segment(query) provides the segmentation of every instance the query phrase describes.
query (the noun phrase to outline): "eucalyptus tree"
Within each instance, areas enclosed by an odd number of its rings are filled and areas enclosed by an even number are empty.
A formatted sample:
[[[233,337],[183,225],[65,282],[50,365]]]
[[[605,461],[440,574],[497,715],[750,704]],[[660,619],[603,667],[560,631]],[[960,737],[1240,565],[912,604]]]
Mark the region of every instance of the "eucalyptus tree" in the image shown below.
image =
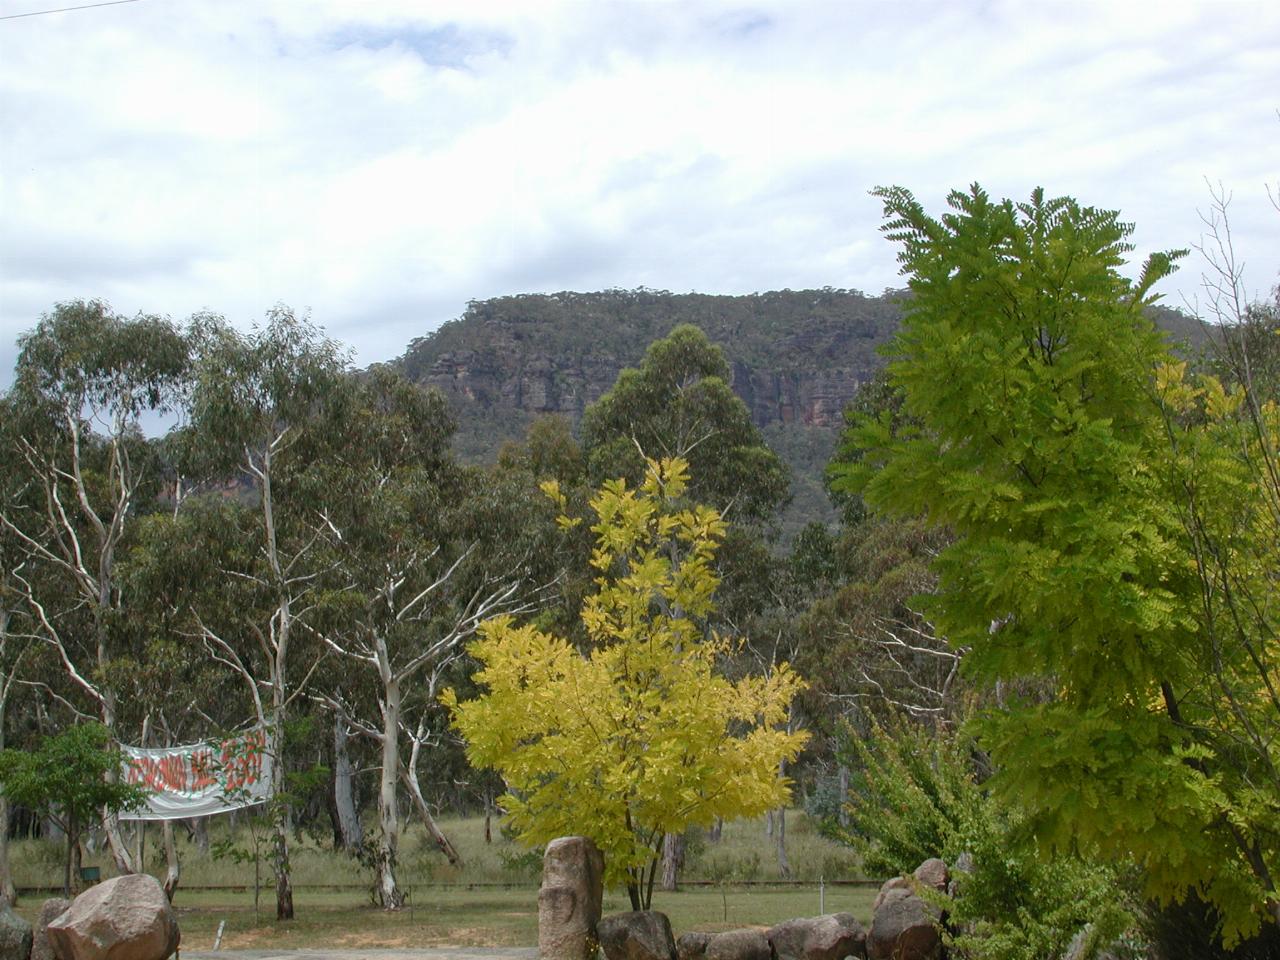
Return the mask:
[[[202,499],[186,501],[180,511],[155,511],[140,521],[131,549],[121,566],[120,580],[133,599],[123,630],[128,632],[136,655],[121,664],[119,687],[143,722],[137,743],[143,747],[169,747],[206,740],[216,732],[234,730],[248,712],[240,694],[240,678],[209,658],[200,644],[187,642],[186,635],[193,633],[188,606],[190,597],[202,590],[226,590],[215,562],[225,554],[219,547],[236,524],[220,515],[217,530],[211,529]],[[166,863],[163,885],[171,901],[182,873],[172,819],[159,824]],[[139,821],[134,841],[141,847],[146,822]]]
[[[282,306],[269,312],[266,323],[245,335],[210,317],[201,328],[191,396],[191,421],[185,449],[199,454],[206,467],[250,486],[244,501],[228,510],[229,525],[204,529],[218,538],[207,558],[215,568],[212,587],[198,591],[189,602],[193,629],[214,657],[242,679],[255,716],[268,734],[274,826],[273,862],[279,919],[291,919],[294,913],[288,842],[289,817],[283,752],[289,708],[302,691],[318,657],[312,649],[301,678],[294,668],[309,617],[318,616],[323,578],[331,563],[326,545],[335,532],[309,468],[324,449],[343,439],[327,433],[346,382],[347,355],[309,323]],[[232,609],[218,592],[232,584],[242,601]]]
[[[145,415],[170,413],[181,404],[189,374],[188,339],[171,321],[157,317],[121,318],[99,301],[60,303],[19,340],[20,351],[10,401],[23,423],[6,452],[26,488],[24,496],[0,505],[0,527],[7,532],[21,558],[10,572],[32,622],[32,632],[52,648],[71,683],[115,736],[120,702],[111,667],[120,650],[118,627],[129,601],[118,581],[117,568],[142,506],[159,491],[161,463],[141,427]],[[117,868],[126,873],[134,867],[113,819],[108,818],[108,837]]]
[[[22,563],[22,554],[11,532],[0,526],[0,751],[6,747],[6,724],[11,692],[18,677],[27,648],[30,635],[26,632],[25,607],[16,575]],[[0,903],[14,904],[16,891],[10,868],[8,848],[10,814],[7,796],[0,792]],[[10,457],[0,457],[0,515],[10,512],[22,494],[23,484]],[[11,395],[0,396],[0,449],[12,449],[13,436],[9,436],[20,419]]]
[[[377,676],[377,717],[370,716],[360,703],[334,701],[331,706],[379,745],[381,756],[378,802],[380,834],[377,853],[378,893],[385,909],[398,909],[405,900],[395,874],[399,835],[399,784],[406,786],[438,848],[455,864],[462,861],[431,815],[417,779],[417,766],[442,672],[463,654],[463,644],[482,621],[498,613],[522,609],[530,563],[519,551],[520,536],[496,520],[510,511],[513,497],[497,502],[483,499],[489,480],[483,472],[459,469],[448,453],[453,424],[443,398],[435,391],[424,391],[387,371],[377,370],[353,384],[340,428],[346,440],[342,453],[316,466],[333,531],[335,622],[315,630],[331,650]],[[487,535],[468,523],[481,503],[490,531]],[[411,746],[408,764],[401,755],[404,742]]]
[[[649,346],[640,367],[624,369],[609,392],[585,410],[582,425],[582,445],[593,484],[622,475],[635,484],[644,477],[645,457],[679,457],[688,460],[692,478],[689,494],[692,499],[715,507],[729,520],[739,522],[766,522],[787,499],[790,479],[786,465],[767,447],[747,408],[730,387],[731,371],[721,352],[697,327],[683,324]]]

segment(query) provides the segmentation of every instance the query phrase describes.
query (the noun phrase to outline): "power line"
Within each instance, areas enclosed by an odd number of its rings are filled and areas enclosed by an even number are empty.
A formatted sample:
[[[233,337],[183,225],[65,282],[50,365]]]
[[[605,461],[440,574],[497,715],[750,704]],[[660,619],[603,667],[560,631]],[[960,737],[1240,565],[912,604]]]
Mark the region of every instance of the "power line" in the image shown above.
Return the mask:
[[[74,11],[137,2],[139,0],[106,0],[100,2],[70,7],[38,11],[0,16],[0,21],[31,17],[49,14]]]

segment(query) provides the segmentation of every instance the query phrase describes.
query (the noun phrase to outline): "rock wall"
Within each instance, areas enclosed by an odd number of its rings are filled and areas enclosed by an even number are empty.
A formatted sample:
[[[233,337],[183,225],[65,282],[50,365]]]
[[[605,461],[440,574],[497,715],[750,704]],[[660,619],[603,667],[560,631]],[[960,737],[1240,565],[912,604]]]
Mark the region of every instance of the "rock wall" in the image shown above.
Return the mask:
[[[563,358],[540,353],[504,353],[492,349],[480,351],[450,351],[439,354],[419,375],[419,382],[440,389],[460,412],[475,404],[492,413],[502,409],[529,414],[562,414],[577,422],[585,408],[611,388],[622,368],[639,363],[639,358],[597,355]],[[842,412],[862,381],[874,373],[874,367],[854,366],[807,371],[768,369],[737,361],[731,364],[731,388],[746,404],[756,425],[762,428],[775,424],[798,424],[821,427],[838,427],[842,422]]]

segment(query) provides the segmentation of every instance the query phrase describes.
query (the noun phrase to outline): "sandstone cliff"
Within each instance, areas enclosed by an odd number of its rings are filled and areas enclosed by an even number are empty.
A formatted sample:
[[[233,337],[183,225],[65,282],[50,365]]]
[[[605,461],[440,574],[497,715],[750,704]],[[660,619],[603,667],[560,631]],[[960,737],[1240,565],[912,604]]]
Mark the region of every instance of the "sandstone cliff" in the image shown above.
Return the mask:
[[[876,351],[896,330],[901,313],[899,291],[872,298],[855,291],[830,288],[733,296],[673,293],[643,289],[514,296],[470,303],[462,317],[411,343],[397,365],[414,381],[440,388],[452,402],[460,424],[455,448],[465,460],[489,461],[504,441],[522,437],[529,421],[540,414],[564,414],[576,423],[584,408],[610,389],[622,369],[639,363],[648,344],[681,323],[694,323],[722,348],[731,368],[733,390],[743,399],[773,448],[793,466],[796,497],[783,522],[792,532],[809,519],[831,519],[821,477],[842,421],[842,410],[859,386],[885,361]],[[1178,337],[1197,333],[1182,314],[1163,311],[1159,320]]]

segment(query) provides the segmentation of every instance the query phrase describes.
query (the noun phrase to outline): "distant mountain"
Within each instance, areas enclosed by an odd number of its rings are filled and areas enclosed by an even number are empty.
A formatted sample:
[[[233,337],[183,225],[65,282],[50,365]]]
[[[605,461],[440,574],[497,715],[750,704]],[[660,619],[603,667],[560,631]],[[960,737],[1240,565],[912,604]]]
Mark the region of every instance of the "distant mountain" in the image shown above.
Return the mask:
[[[744,400],[771,447],[792,465],[794,500],[782,519],[784,531],[793,532],[809,520],[831,520],[834,514],[823,489],[822,474],[842,424],[842,411],[857,389],[884,361],[876,350],[895,333],[901,316],[900,291],[872,297],[846,289],[788,290],[742,296],[679,294],[643,289],[513,296],[469,303],[465,313],[428,336],[415,339],[395,365],[412,381],[440,388],[451,401],[460,425],[454,448],[465,461],[489,462],[505,440],[521,439],[530,421],[539,415],[557,413],[577,422],[586,406],[610,389],[622,368],[639,364],[647,345],[681,323],[694,323],[722,348],[732,370],[732,388]],[[1157,319],[1176,338],[1199,341],[1199,324],[1179,313],[1161,310]]]

